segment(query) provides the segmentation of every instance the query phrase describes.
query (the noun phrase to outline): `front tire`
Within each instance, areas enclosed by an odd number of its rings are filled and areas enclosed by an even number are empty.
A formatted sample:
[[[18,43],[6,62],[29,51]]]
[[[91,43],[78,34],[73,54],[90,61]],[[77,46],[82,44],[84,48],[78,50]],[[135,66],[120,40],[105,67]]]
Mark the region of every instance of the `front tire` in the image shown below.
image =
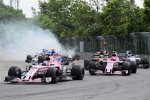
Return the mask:
[[[83,80],[85,72],[83,67],[82,67],[78,65],[74,65],[73,67],[72,65],[71,73],[73,81],[74,80]]]
[[[131,73],[135,74],[137,71],[137,65],[135,61],[131,61],[130,63]]]
[[[90,60],[86,59],[84,61],[84,67],[87,71],[89,68]]]
[[[21,69],[20,68],[16,66],[12,66],[9,70],[8,72],[8,76],[11,76],[21,78],[22,74]]]
[[[58,81],[56,73],[56,68],[50,67],[49,67],[45,75],[45,77],[51,77],[51,82],[49,83],[55,83],[55,85]]]
[[[96,75],[96,66],[94,62],[91,62],[89,66],[89,74],[92,75]]]
[[[121,71],[122,69],[122,75],[125,76],[129,76],[131,74],[130,63],[125,61],[124,63],[123,61],[122,67]]]

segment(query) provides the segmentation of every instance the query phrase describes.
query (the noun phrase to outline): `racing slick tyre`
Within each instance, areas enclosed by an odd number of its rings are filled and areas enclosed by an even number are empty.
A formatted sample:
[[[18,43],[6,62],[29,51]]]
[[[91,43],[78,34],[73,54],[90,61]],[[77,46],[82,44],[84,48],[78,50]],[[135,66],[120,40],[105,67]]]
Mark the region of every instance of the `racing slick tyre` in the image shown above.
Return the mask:
[[[26,61],[27,63],[31,63],[32,59],[32,56],[31,55],[27,55]]]
[[[131,73],[135,74],[137,71],[137,65],[135,61],[131,61],[130,63]]]
[[[142,63],[144,67],[143,68],[147,69],[149,67],[149,63],[148,58],[144,57],[143,59],[142,57]]]
[[[45,57],[43,56],[38,56],[38,64],[43,62],[45,59]]]
[[[90,60],[89,59],[85,59],[84,62],[84,67],[86,70],[90,70],[89,69]]]
[[[47,70],[46,74],[45,75],[46,79],[47,77],[51,77],[51,82],[47,82],[50,83],[55,83],[55,85],[58,81],[57,74],[56,75],[57,71],[56,73],[56,68],[52,67],[49,67]]]
[[[75,60],[80,60],[80,56],[76,54],[76,55],[73,56],[73,58],[77,59]]]
[[[95,74],[96,70],[96,66],[94,62],[91,62],[89,66],[89,74],[92,75],[96,75],[96,72]]]
[[[83,80],[84,76],[85,73],[84,68],[79,65],[73,65],[71,71],[72,79],[75,80]]]
[[[22,74],[21,69],[20,68],[16,66],[12,66],[9,70],[8,72],[8,76],[11,76],[21,78]]]
[[[122,75],[125,76],[129,76],[131,74],[130,63],[125,61],[125,62],[122,63],[122,70],[121,68],[122,71]]]

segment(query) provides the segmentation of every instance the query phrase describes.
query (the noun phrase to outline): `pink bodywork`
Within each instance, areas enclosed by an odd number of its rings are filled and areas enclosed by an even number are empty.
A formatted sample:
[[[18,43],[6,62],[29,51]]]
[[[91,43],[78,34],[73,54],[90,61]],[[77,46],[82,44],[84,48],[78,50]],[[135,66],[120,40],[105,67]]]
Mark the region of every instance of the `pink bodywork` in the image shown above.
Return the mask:
[[[51,65],[53,64],[54,65],[58,67],[62,67],[61,62],[60,58],[61,60],[61,55],[53,55],[55,56],[51,56],[49,61],[48,64]]]
[[[108,59],[108,61],[118,61],[119,62],[120,61],[117,53],[113,53],[111,57],[111,58]]]
[[[61,55],[53,55],[55,56],[51,56],[49,62],[48,61],[48,66],[42,66],[42,64],[32,66],[30,70],[20,79],[21,78],[16,77],[12,80],[10,81],[13,82],[23,82],[21,81],[28,82],[42,82],[42,79],[41,78],[37,78],[33,80],[32,78],[40,69],[41,73],[45,71],[46,72],[49,67],[53,67],[62,68],[61,62],[62,61],[58,59],[61,59]],[[50,81],[51,79],[51,77],[46,78]]]
[[[110,57],[107,61],[107,64],[105,69],[105,73],[112,73],[112,71],[114,67],[118,67],[118,63],[122,61],[120,61],[118,56],[117,53],[113,53],[111,57],[111,59]]]

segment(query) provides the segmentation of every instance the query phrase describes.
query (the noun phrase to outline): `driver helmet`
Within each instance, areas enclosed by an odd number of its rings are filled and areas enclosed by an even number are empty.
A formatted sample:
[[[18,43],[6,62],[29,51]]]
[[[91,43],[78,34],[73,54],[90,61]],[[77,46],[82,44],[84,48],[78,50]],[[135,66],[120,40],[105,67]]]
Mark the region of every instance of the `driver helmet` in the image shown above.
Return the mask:
[[[116,56],[117,56],[114,52],[111,57],[111,60],[115,61],[116,60]]]
[[[51,49],[51,53],[55,53],[55,49]]]

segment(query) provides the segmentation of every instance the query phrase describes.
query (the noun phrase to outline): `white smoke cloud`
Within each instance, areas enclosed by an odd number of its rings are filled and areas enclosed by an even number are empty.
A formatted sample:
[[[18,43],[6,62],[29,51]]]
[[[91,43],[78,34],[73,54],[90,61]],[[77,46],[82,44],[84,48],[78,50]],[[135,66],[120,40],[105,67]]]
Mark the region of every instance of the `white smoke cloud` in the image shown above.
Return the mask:
[[[74,54],[74,50],[72,51],[72,50],[64,49],[64,47],[59,43],[57,39],[53,33],[47,30],[43,30],[43,29],[35,25],[26,23],[25,22],[13,23],[9,22],[11,23],[5,24],[0,24],[0,60],[25,60],[27,54],[33,54],[33,55],[42,51],[42,49],[49,49],[49,50],[53,48],[61,53],[68,53],[68,51],[71,51],[70,53]]]

